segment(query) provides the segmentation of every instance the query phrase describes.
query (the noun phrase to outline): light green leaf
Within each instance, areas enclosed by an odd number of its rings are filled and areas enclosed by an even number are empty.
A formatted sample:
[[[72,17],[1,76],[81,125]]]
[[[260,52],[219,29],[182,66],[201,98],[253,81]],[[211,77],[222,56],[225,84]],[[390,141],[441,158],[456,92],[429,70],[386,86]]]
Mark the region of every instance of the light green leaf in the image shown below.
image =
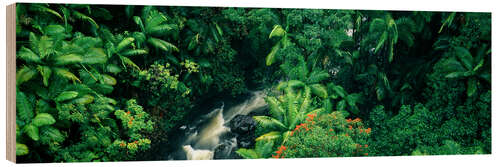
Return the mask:
[[[23,129],[23,130],[29,137],[35,141],[38,141],[40,139],[39,132],[39,131],[38,127],[35,126],[31,124],[26,125]]]
[[[38,74],[38,71],[36,69],[28,67],[29,66],[24,66],[19,70],[17,71],[16,76],[16,85],[19,85],[30,80]]]
[[[16,55],[17,57],[18,58],[23,60],[28,63],[34,62],[35,63],[41,63],[41,60],[39,56],[30,49],[26,48],[23,46],[22,46]]]
[[[64,65],[80,63],[84,60],[83,59],[80,55],[74,54],[67,54],[69,55],[58,56],[54,58],[54,64],[57,65]]]
[[[311,88],[312,93],[322,98],[327,98],[328,96],[327,88],[324,85],[320,84],[314,84],[310,86]]]
[[[28,147],[24,144],[16,143],[16,156],[21,156],[25,155],[29,153],[29,151]]]
[[[46,113],[40,113],[38,114],[37,114],[35,118],[34,118],[32,122],[35,126],[39,127],[47,125],[51,125],[55,123],[56,121],[50,114]]]
[[[50,67],[46,66],[40,66],[40,64],[37,68],[41,75],[42,75],[44,87],[45,85],[47,88],[49,81],[50,77],[52,73],[52,69],[51,71]]]
[[[105,74],[101,75],[102,77],[102,81],[104,84],[111,85],[116,85],[117,82],[115,78],[109,75]]]
[[[277,131],[273,131],[262,135],[255,139],[255,141],[263,141],[261,140],[274,141],[276,139],[280,138],[281,136],[281,132]]]
[[[275,25],[273,29],[269,35],[269,39],[273,37],[281,37],[285,35],[286,31],[279,25]]]
[[[236,153],[242,157],[246,159],[255,159],[259,158],[259,156],[253,149],[249,149],[241,148],[237,150]]]
[[[280,47],[280,43],[276,43],[278,44],[275,44],[272,48],[271,52],[266,56],[266,64],[267,66],[271,66],[275,61],[276,52],[278,51]]]
[[[478,83],[476,79],[472,78],[471,77],[468,81],[467,94],[468,97],[471,97],[477,90]]]
[[[63,92],[57,96],[54,100],[58,102],[68,100],[70,100],[78,96],[78,92],[74,91],[65,91]]]

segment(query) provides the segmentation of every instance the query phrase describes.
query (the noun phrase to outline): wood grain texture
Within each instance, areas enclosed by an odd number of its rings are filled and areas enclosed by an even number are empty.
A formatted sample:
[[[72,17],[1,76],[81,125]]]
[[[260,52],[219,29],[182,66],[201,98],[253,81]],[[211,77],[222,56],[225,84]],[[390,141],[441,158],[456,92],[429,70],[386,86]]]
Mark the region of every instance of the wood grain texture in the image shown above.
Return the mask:
[[[7,83],[6,94],[7,103],[6,108],[6,128],[7,126],[6,135],[6,159],[15,163],[16,161],[16,98],[16,49],[16,4],[12,4],[7,6],[6,13],[6,38],[6,60]]]

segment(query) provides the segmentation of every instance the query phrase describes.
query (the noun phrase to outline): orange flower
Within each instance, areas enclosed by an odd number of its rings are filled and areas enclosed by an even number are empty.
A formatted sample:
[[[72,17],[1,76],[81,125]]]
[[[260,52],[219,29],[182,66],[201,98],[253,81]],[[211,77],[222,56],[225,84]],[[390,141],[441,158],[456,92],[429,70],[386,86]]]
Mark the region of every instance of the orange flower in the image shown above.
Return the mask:
[[[349,134],[346,133],[345,136],[349,137]]]
[[[128,111],[127,110],[127,114],[130,114],[132,112]]]
[[[329,129],[330,132],[334,131],[332,130],[334,129]]]
[[[365,144],[365,148],[369,147],[367,146],[369,145]]]
[[[368,153],[363,154],[366,156],[368,156]]]
[[[121,142],[120,145],[120,147],[125,147],[127,145],[123,142]]]
[[[364,131],[368,134],[371,132],[371,128],[368,128]]]
[[[349,117],[349,119],[347,119],[347,122],[350,123],[352,121]]]
[[[352,130],[353,128],[350,124],[349,126],[349,130]]]
[[[132,124],[132,120],[131,119],[128,123],[130,126]]]
[[[361,119],[359,118],[357,118],[352,121],[354,122],[361,122]]]

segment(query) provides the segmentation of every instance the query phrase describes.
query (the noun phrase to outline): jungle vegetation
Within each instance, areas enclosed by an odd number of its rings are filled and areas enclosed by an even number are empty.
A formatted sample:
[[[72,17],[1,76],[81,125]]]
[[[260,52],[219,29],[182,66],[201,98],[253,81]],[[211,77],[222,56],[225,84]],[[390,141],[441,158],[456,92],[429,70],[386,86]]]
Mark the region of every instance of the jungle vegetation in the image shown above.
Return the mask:
[[[17,103],[16,136],[16,154],[19,162],[57,162],[151,160],[163,159],[157,154],[162,143],[168,143],[173,129],[185,124],[189,115],[195,115],[195,106],[220,94],[236,97],[252,88],[270,88],[267,94],[268,114],[253,117],[259,123],[254,148],[241,148],[236,152],[243,158],[272,158],[459,154],[491,154],[491,13],[381,11],[306,9],[176,7],[56,4],[18,4],[16,21],[17,49],[16,99]]]

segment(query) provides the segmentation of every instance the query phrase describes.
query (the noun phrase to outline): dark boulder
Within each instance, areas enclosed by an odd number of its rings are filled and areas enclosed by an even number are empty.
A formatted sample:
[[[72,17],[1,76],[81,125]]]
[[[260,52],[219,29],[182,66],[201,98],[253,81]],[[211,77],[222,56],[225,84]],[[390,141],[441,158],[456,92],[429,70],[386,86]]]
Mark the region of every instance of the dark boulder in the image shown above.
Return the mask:
[[[237,143],[239,148],[250,148],[254,146],[255,142],[255,137],[254,135],[257,124],[254,119],[250,116],[244,115],[238,115],[232,119],[229,123],[229,127],[231,128],[231,132],[235,134],[236,135]]]

